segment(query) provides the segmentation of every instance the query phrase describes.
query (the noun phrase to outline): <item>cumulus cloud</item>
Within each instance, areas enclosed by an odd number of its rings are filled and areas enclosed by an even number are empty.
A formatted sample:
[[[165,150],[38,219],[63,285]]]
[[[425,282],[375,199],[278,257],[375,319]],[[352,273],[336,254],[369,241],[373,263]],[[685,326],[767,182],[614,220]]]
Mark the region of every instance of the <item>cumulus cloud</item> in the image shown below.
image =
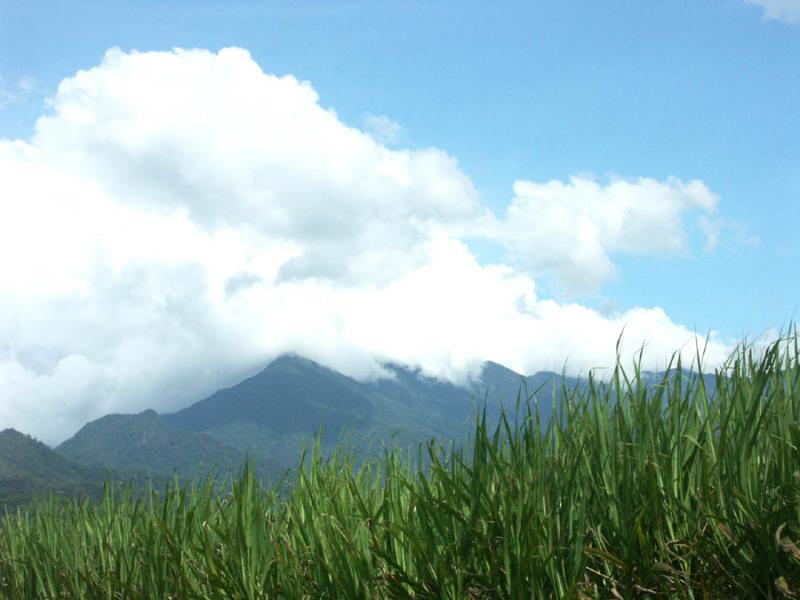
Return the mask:
[[[800,23],[800,0],[744,0],[749,4],[757,5],[763,8],[765,12],[765,16],[769,19],[779,20],[791,24]]]
[[[432,226],[455,225],[474,216],[479,207],[476,191],[453,158],[438,150],[390,151],[366,134],[342,123],[333,111],[323,109],[311,85],[292,78],[266,75],[244,50],[231,48],[215,53],[200,51],[131,54],[110,50],[101,65],[63,81],[52,103],[53,114],[38,121],[34,143],[46,158],[100,182],[117,200],[136,206],[184,208],[192,220],[210,229],[222,224],[254,226],[265,235],[296,241],[300,254],[284,267],[284,277],[322,276],[356,281],[380,273],[387,278],[415,262],[414,246]]]
[[[699,224],[706,235],[708,248],[713,248],[718,238],[718,228],[709,216],[714,212],[718,199],[702,181],[683,182],[673,177],[663,181],[645,178],[635,180],[613,179],[606,186],[586,177],[573,177],[569,182],[553,181],[542,183],[518,180],[514,185],[514,197],[508,208],[505,220],[499,227],[498,237],[507,243],[516,260],[534,275],[553,273],[572,292],[592,291],[616,273],[611,256],[615,252],[643,254],[687,253],[689,247],[683,221],[685,213],[700,211]]]
[[[297,352],[358,378],[380,377],[384,361],[419,366],[425,373],[455,381],[467,381],[488,358],[524,372],[567,367],[571,373],[614,362],[615,343],[624,326],[628,353],[647,343],[646,366],[657,368],[679,347],[693,355],[694,333],[670,320],[659,307],[608,316],[577,304],[562,304],[537,296],[534,274],[549,269],[582,277],[600,267],[602,281],[614,252],[683,252],[687,244],[680,225],[683,211],[710,212],[717,201],[701,182],[613,181],[605,186],[580,178],[564,184],[517,182],[507,220],[494,218],[482,205],[474,186],[453,157],[438,149],[391,150],[323,107],[310,84],[264,73],[244,50],[228,49],[215,53],[200,50],[144,53],[108,51],[101,64],[63,81],[31,140],[0,140],[0,342],[0,424],[21,429],[52,443],[61,441],[88,420],[113,411],[176,410],[254,371],[282,352]],[[463,241],[467,234],[502,240],[517,258],[507,264],[481,265]],[[574,211],[592,244],[567,229],[568,210]],[[728,346],[713,338],[708,357],[711,364],[725,357]],[[571,235],[571,243],[552,250],[550,236]],[[550,233],[536,228],[537,213],[549,223]]]

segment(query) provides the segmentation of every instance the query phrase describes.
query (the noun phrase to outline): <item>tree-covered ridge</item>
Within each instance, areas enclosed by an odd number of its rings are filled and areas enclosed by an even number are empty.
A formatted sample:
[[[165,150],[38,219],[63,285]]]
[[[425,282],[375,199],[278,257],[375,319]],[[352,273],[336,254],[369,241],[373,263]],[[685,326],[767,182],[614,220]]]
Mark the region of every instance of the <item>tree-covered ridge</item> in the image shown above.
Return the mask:
[[[89,493],[97,493],[102,487],[103,470],[86,467],[59,455],[43,443],[13,429],[7,429],[0,432],[0,504],[14,505],[50,491],[64,494]]]
[[[214,468],[224,472],[240,468],[243,460],[242,454],[204,433],[176,429],[164,423],[154,410],[148,410],[141,413],[132,415],[114,414],[103,417],[86,425],[74,436],[56,448],[58,454],[82,464],[103,466],[119,470],[131,470],[156,474],[171,474],[174,470],[184,476],[201,475]]]

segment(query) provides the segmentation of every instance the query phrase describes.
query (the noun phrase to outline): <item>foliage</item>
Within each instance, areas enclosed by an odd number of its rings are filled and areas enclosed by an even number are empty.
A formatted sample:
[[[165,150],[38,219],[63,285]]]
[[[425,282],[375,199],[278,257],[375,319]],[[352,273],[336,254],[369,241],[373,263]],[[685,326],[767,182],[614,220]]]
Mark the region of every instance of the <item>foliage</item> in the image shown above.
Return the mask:
[[[455,449],[428,444],[413,459],[398,451],[385,451],[381,460],[357,464],[355,455],[337,452],[325,459],[318,444],[300,462],[297,477],[280,488],[263,489],[248,467],[224,494],[217,493],[211,481],[186,488],[179,483],[141,497],[107,488],[102,504],[52,499],[31,511],[8,514],[0,527],[0,598],[452,598],[666,598],[795,597],[800,591],[800,358],[796,333],[759,353],[743,345],[716,377],[716,394],[709,394],[704,377],[686,377],[679,360],[658,386],[649,385],[636,364],[632,376],[618,364],[609,382],[561,389],[556,417],[543,422],[535,398],[521,403],[522,419],[502,419],[499,427],[490,430],[485,415],[478,419],[471,442]]]
[[[86,467],[61,457],[43,443],[12,429],[6,429],[0,433],[0,506],[15,506],[31,500],[35,495],[44,495],[49,491],[60,494],[72,494],[79,493],[99,497],[102,491],[102,481],[105,474],[103,470]]]
[[[213,468],[225,471],[240,468],[244,455],[224,445],[208,434],[172,428],[161,420],[155,411],[149,410],[139,414],[127,415],[115,414],[105,416],[84,426],[77,434],[55,449],[60,455],[84,465],[98,465],[126,472],[143,472],[169,475],[176,471],[185,477],[196,476]]]

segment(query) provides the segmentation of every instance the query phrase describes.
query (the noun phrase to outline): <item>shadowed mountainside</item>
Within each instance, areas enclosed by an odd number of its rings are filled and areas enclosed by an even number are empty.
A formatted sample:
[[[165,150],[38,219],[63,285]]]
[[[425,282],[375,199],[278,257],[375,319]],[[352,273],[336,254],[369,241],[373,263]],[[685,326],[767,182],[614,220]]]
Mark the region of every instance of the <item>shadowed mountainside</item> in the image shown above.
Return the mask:
[[[84,493],[97,494],[102,487],[102,470],[89,468],[63,457],[44,444],[27,435],[12,429],[0,430],[0,504],[15,505],[37,495],[45,494],[49,491],[66,494]]]
[[[177,428],[207,433],[226,445],[251,453],[257,457],[270,457],[285,469],[295,466],[301,447],[321,431],[323,450],[343,442],[352,450],[379,449],[385,444],[410,447],[433,438],[444,442],[461,440],[468,431],[474,415],[486,402],[487,412],[493,420],[498,417],[505,398],[511,399],[504,405],[512,413],[518,391],[527,384],[529,390],[560,384],[560,376],[553,374],[540,374],[532,378],[527,378],[493,363],[488,363],[480,380],[462,387],[428,377],[398,365],[385,365],[393,377],[365,382],[360,382],[301,357],[287,355],[278,358],[257,374],[234,386],[221,390],[184,410],[161,416],[165,422]],[[548,419],[551,411],[551,387],[541,391],[543,418]]]
[[[118,470],[167,475],[176,472],[182,476],[203,475],[214,468],[222,473],[240,468],[244,456],[240,452],[226,446],[207,434],[173,428],[162,421],[154,410],[148,410],[138,414],[112,414],[87,424],[74,436],[56,448],[58,454],[85,465],[100,465]]]

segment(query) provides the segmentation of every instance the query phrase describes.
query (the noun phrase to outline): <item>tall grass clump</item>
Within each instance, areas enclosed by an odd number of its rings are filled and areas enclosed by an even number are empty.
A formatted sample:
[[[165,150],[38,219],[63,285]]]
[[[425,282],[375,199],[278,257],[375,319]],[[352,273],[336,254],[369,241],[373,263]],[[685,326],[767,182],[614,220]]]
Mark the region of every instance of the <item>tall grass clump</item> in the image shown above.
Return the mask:
[[[684,370],[679,357],[656,385],[635,365],[629,374],[619,362],[607,382],[591,379],[585,388],[561,388],[553,419],[542,420],[535,396],[522,403],[515,418],[503,417],[495,427],[479,416],[470,442],[450,449],[430,443],[413,456],[388,449],[380,460],[362,462],[342,452],[323,458],[318,444],[298,462],[298,475],[281,489],[263,489],[249,467],[221,494],[211,480],[188,487],[178,484],[139,496],[108,487],[101,503],[49,499],[29,510],[8,514],[0,523],[0,598],[204,599],[339,598],[796,598],[800,592],[800,369],[797,332],[758,352],[743,344],[711,381]]]

